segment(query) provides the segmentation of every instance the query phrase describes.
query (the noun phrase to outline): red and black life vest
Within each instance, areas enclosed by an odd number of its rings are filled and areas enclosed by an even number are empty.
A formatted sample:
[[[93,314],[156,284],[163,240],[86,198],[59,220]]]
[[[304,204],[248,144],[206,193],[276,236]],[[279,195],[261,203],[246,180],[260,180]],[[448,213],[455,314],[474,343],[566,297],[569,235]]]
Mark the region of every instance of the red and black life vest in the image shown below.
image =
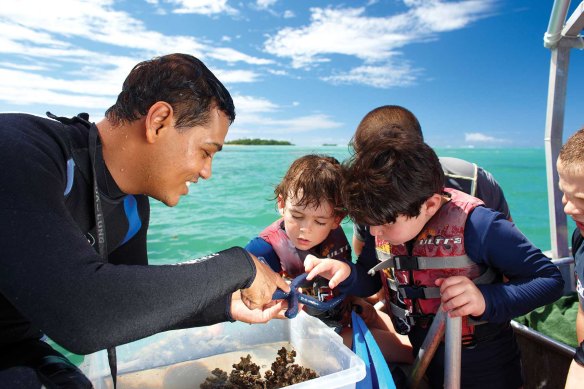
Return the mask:
[[[391,246],[386,242],[376,241],[378,259],[386,262],[375,267],[383,268],[382,277],[386,300],[386,306],[393,319],[397,331],[403,334],[408,333],[411,325],[428,323],[440,306],[440,290],[435,285],[435,279],[453,276],[466,276],[478,284],[492,283],[496,277],[495,271],[485,266],[475,263],[466,255],[464,236],[465,225],[469,214],[476,207],[484,204],[481,200],[456,190],[446,188],[445,192],[450,194],[451,200],[444,204],[428,222],[416,238],[410,251],[404,244]],[[474,332],[474,323],[463,317],[463,338],[471,336]]]
[[[259,236],[272,246],[280,260],[282,272],[292,278],[304,272],[304,260],[307,254],[312,254],[318,257],[325,257],[347,261],[351,261],[351,249],[345,234],[340,226],[330,232],[326,239],[308,252],[300,251],[296,249],[285,232],[282,218],[273,223],[261,232]]]

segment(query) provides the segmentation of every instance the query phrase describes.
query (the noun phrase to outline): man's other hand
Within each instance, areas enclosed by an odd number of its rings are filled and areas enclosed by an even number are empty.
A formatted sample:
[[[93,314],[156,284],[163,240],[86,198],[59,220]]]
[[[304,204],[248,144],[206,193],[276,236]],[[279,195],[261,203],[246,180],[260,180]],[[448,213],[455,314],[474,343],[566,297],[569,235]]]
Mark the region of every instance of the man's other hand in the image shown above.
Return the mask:
[[[287,283],[279,274],[275,272],[266,264],[259,261],[255,256],[250,254],[256,267],[256,275],[254,280],[250,287],[245,289],[241,289],[241,301],[251,310],[258,309],[262,309],[272,301],[272,296],[278,287],[285,292],[290,292],[290,287]]]

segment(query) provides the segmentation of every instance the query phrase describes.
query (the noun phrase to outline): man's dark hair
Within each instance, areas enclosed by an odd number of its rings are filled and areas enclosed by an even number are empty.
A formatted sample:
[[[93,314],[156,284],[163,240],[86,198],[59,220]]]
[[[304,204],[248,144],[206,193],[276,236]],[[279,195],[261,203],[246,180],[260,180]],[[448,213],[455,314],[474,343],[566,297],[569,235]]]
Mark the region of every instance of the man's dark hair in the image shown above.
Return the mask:
[[[190,55],[177,53],[154,58],[137,64],[124,81],[122,91],[118,96],[116,103],[106,111],[106,117],[111,121],[117,124],[131,122],[145,116],[152,105],[159,101],[164,101],[172,106],[176,120],[175,125],[178,129],[207,124],[210,118],[210,110],[214,103],[225,113],[231,123],[235,118],[235,109],[233,101],[228,91],[209,69],[198,59]]]
[[[420,124],[414,114],[405,108],[395,105],[387,105],[376,108],[365,115],[359,124],[351,141],[354,152],[360,152],[363,143],[380,138],[388,138],[397,141],[404,139],[414,139],[423,141],[423,136]]]
[[[444,180],[444,174],[438,158],[434,151],[426,144],[420,140],[405,140],[397,141],[391,138],[381,137],[363,143],[359,152],[351,157],[345,164],[343,196],[350,218],[356,223],[376,226],[394,222],[399,215],[414,217],[419,215],[422,204],[434,194],[443,192]]]
[[[308,154],[295,160],[290,167],[282,180],[276,187],[274,191],[275,197],[281,196],[284,201],[291,195],[300,201],[294,205],[301,206],[311,206],[318,207],[322,201],[328,201],[333,209],[335,216],[346,217],[346,211],[342,201],[341,189],[343,181],[342,165],[333,157],[324,155]]]

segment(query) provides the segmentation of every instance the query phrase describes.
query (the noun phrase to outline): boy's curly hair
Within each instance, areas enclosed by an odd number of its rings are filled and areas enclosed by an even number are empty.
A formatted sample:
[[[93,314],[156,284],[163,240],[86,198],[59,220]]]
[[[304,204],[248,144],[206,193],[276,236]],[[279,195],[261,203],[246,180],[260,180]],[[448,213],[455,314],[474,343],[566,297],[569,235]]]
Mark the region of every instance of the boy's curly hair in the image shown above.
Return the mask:
[[[280,195],[285,202],[290,195],[301,200],[295,205],[302,206],[311,206],[318,207],[323,200],[329,202],[333,209],[334,215],[343,218],[347,213],[343,203],[341,194],[343,178],[343,170],[342,166],[336,158],[330,156],[314,154],[309,154],[295,160],[290,167],[282,180],[275,188],[274,192],[276,200]]]
[[[345,169],[343,191],[343,198],[350,217],[356,224],[381,225],[394,222],[399,215],[414,217],[419,215],[422,204],[434,194],[443,192],[444,174],[437,156],[433,150],[421,140],[381,137],[370,139],[361,143],[359,153],[352,156],[345,164]]]

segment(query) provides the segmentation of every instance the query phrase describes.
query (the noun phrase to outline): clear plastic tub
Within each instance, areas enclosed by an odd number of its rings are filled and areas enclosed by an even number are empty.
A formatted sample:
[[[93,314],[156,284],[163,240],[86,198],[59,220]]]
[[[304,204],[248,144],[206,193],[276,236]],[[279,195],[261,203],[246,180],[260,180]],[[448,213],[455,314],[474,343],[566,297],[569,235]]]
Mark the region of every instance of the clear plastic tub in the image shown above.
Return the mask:
[[[222,323],[211,326],[165,332],[141,340],[117,347],[118,373],[118,389],[139,388],[166,388],[170,389],[197,388],[211,374],[211,370],[217,367],[229,373],[232,369],[232,365],[248,354],[252,354],[252,360],[262,367],[262,373],[270,367],[271,362],[275,360],[277,351],[283,346],[296,350],[297,354],[296,362],[317,372],[321,377],[288,387],[297,389],[322,388],[354,388],[356,383],[365,377],[365,367],[363,361],[349,349],[343,345],[341,337],[319,320],[301,312],[294,320],[273,320],[266,324]],[[93,383],[96,389],[113,388],[108,365],[106,351],[102,351],[86,356],[81,368]]]

